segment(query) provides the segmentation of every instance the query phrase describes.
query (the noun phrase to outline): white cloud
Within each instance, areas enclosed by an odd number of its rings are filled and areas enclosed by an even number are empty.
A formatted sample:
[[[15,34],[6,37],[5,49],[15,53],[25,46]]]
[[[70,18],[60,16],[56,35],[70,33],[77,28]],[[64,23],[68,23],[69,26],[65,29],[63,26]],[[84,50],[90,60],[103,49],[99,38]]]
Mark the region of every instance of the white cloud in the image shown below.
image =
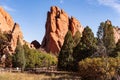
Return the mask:
[[[1,5],[4,9],[8,11],[13,12],[16,10],[6,5]]]
[[[118,0],[96,0],[98,1],[100,5],[104,5],[110,7],[114,9],[118,12],[120,13],[120,1]]]

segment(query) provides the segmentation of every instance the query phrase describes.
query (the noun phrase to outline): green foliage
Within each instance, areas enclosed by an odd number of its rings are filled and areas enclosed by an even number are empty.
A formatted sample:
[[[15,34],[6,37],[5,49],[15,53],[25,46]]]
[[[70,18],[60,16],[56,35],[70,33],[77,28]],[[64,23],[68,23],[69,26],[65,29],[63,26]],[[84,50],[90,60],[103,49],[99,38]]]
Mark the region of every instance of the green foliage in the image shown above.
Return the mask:
[[[15,50],[15,54],[13,56],[13,67],[19,67],[23,70],[24,70],[26,62],[25,60],[25,56],[24,49],[19,40],[18,38],[18,41],[17,46]]]
[[[104,29],[104,33],[103,38],[104,44],[107,49],[108,54],[108,56],[111,51],[112,50],[115,48],[115,44],[114,35],[113,28],[112,24],[109,24],[105,23],[105,25],[103,29]]]
[[[119,39],[114,50],[110,55],[112,57],[120,57],[120,41]]]
[[[26,68],[31,68],[40,67],[44,67],[42,66],[47,67],[54,65],[58,64],[57,63],[57,58],[54,56],[44,52],[40,52],[35,49],[30,49],[27,45],[23,45],[24,47],[25,52],[26,64]]]
[[[97,34],[98,40],[103,40],[104,31],[103,30],[104,22],[101,22],[99,27],[98,30]]]
[[[94,34],[90,28],[89,27],[88,25],[84,30],[83,33],[83,35],[81,39],[81,43],[86,46],[86,49],[90,49],[96,46],[96,44]]]
[[[58,59],[58,69],[60,70],[64,70],[67,71],[65,70],[69,71],[74,69],[72,69],[73,67],[73,61],[74,61],[73,57],[73,53],[74,41],[73,40],[71,31],[68,31],[65,37],[64,43],[59,54]]]
[[[107,56],[107,53],[106,53],[106,48],[103,41],[104,29],[103,29],[104,27],[103,26],[105,25],[104,22],[101,22],[99,28],[98,28],[98,32],[97,32],[97,50],[96,50],[95,55],[93,55],[93,57],[104,57]],[[97,55],[96,55],[97,54]]]
[[[42,67],[40,66],[46,66],[47,67],[57,65],[57,60],[56,56],[52,55],[52,54],[40,52],[38,58],[38,62],[39,60],[41,64],[38,66]]]
[[[75,60],[76,58],[76,62],[77,62],[85,58],[90,56],[95,52],[96,48],[96,40],[93,33],[91,29],[87,26],[84,30],[82,35],[81,40],[78,44],[74,49],[74,55],[73,53]]]
[[[101,22],[100,26],[99,26],[97,34],[98,38],[98,45],[97,43],[98,47],[98,53],[101,54],[103,55],[101,56],[111,56],[112,58],[112,54],[114,58],[114,56],[113,52],[116,45],[115,44],[114,34],[113,27],[111,23],[112,22],[108,20],[104,23],[105,22]]]
[[[12,66],[12,55],[8,54],[6,56],[5,63],[5,67],[11,68]]]
[[[107,58],[109,59],[103,58],[86,58],[86,59],[79,62],[79,73],[83,80],[98,80],[96,79],[105,80],[109,80],[107,79],[111,80],[111,78],[115,75],[117,67],[118,69],[120,65],[119,66],[120,62],[120,58]]]
[[[8,35],[10,34],[3,32],[3,34],[0,30],[0,55],[3,56],[1,55],[5,54],[3,50],[7,47],[6,46],[10,45],[9,44],[9,36]]]
[[[81,35],[79,31],[77,31],[73,37],[75,47],[76,45],[77,47],[77,45],[79,42],[81,38]]]
[[[26,65],[25,67],[30,68],[34,68],[35,67],[37,54],[36,51],[32,50],[28,48],[28,49],[24,47],[25,53]]]
[[[104,46],[106,47],[106,51],[108,55],[109,56],[115,47],[115,42],[114,35],[113,28],[112,24],[110,24],[106,23],[108,22],[107,20],[103,26],[102,25],[103,29],[103,33],[104,31],[103,38]]]

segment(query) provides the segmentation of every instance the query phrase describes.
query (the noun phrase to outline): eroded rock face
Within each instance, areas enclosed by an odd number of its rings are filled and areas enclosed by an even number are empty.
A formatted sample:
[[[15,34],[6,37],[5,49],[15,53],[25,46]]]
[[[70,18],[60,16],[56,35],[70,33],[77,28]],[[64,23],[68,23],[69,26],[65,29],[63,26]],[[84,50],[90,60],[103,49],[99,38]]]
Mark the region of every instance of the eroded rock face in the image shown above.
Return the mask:
[[[82,35],[82,33],[84,29],[80,23],[76,18],[72,17],[71,18],[69,24],[71,25],[69,27],[73,35],[73,37],[78,30]]]
[[[1,7],[0,8],[0,29],[3,31],[7,31],[12,30],[13,26],[14,26],[14,22],[10,15]]]
[[[9,34],[10,38],[9,43],[8,41],[9,45],[7,46],[6,47],[4,51],[8,51],[5,53],[10,53],[10,54],[14,53],[17,43],[17,41],[18,37],[21,42],[22,45],[23,43],[23,35],[21,30],[18,24],[16,23],[14,23],[14,22],[10,15],[1,7],[0,8],[0,30],[1,32],[5,32]]]
[[[12,37],[11,38],[11,43],[10,41],[11,45],[11,50],[13,54],[14,52],[14,51],[17,45],[18,37],[22,45],[24,44],[23,41],[23,35],[21,30],[19,24],[15,23],[13,28],[11,32]]]
[[[45,28],[46,26],[46,32],[43,40],[42,43],[41,47],[45,49],[47,52],[58,53],[60,50],[63,44],[64,40],[64,38],[66,34],[68,31],[69,30],[71,30],[73,35],[79,30],[81,32],[83,31],[83,27],[81,25],[78,20],[72,17],[73,18],[69,18],[69,16],[62,10],[55,6],[51,7],[51,8],[49,12],[48,11],[46,24]]]
[[[114,27],[116,28],[113,28],[114,33],[115,43],[117,43],[120,38],[120,28],[118,27]]]

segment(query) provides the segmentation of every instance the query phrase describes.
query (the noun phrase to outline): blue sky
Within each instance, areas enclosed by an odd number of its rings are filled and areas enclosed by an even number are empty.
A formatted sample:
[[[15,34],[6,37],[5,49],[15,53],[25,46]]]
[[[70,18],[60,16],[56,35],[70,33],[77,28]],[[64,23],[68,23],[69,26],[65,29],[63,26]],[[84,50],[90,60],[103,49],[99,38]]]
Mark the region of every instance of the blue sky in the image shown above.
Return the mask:
[[[120,26],[120,0],[33,0],[0,0],[0,5],[3,6],[6,11],[11,15],[15,22],[19,23],[19,24],[21,27],[22,31],[24,35],[24,39],[29,42],[30,42],[33,40],[37,40],[40,42],[41,42],[44,36],[45,32],[45,24],[47,15],[47,11],[49,11],[50,7],[53,6],[57,6],[64,10],[69,16],[73,16],[79,20],[80,22],[84,27],[88,25],[92,30],[95,34],[96,34],[98,27],[101,21],[102,22],[107,20],[107,19],[111,20],[113,25],[118,26]]]

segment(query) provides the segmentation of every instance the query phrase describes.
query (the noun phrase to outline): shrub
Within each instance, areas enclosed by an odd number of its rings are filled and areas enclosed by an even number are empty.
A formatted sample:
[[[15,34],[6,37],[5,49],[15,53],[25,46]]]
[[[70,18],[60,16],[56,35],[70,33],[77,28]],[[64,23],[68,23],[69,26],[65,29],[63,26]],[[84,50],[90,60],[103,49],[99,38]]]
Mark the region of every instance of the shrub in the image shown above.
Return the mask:
[[[79,62],[79,73],[83,80],[94,80],[101,79],[99,80],[107,79],[108,77],[108,79],[112,78],[115,74],[116,69],[119,67],[120,62],[120,58],[86,58],[86,59]]]
[[[39,67],[43,67],[41,66],[47,67],[55,65],[57,65],[57,60],[56,56],[53,55],[48,53],[43,52],[39,52],[37,59],[38,57],[38,59],[36,63],[38,66]]]
[[[31,68],[40,67],[44,67],[42,66],[47,67],[54,65],[58,64],[57,63],[57,58],[54,56],[50,54],[43,52],[38,51],[35,49],[31,49],[26,45],[24,45],[25,52],[26,64],[26,68]]]

